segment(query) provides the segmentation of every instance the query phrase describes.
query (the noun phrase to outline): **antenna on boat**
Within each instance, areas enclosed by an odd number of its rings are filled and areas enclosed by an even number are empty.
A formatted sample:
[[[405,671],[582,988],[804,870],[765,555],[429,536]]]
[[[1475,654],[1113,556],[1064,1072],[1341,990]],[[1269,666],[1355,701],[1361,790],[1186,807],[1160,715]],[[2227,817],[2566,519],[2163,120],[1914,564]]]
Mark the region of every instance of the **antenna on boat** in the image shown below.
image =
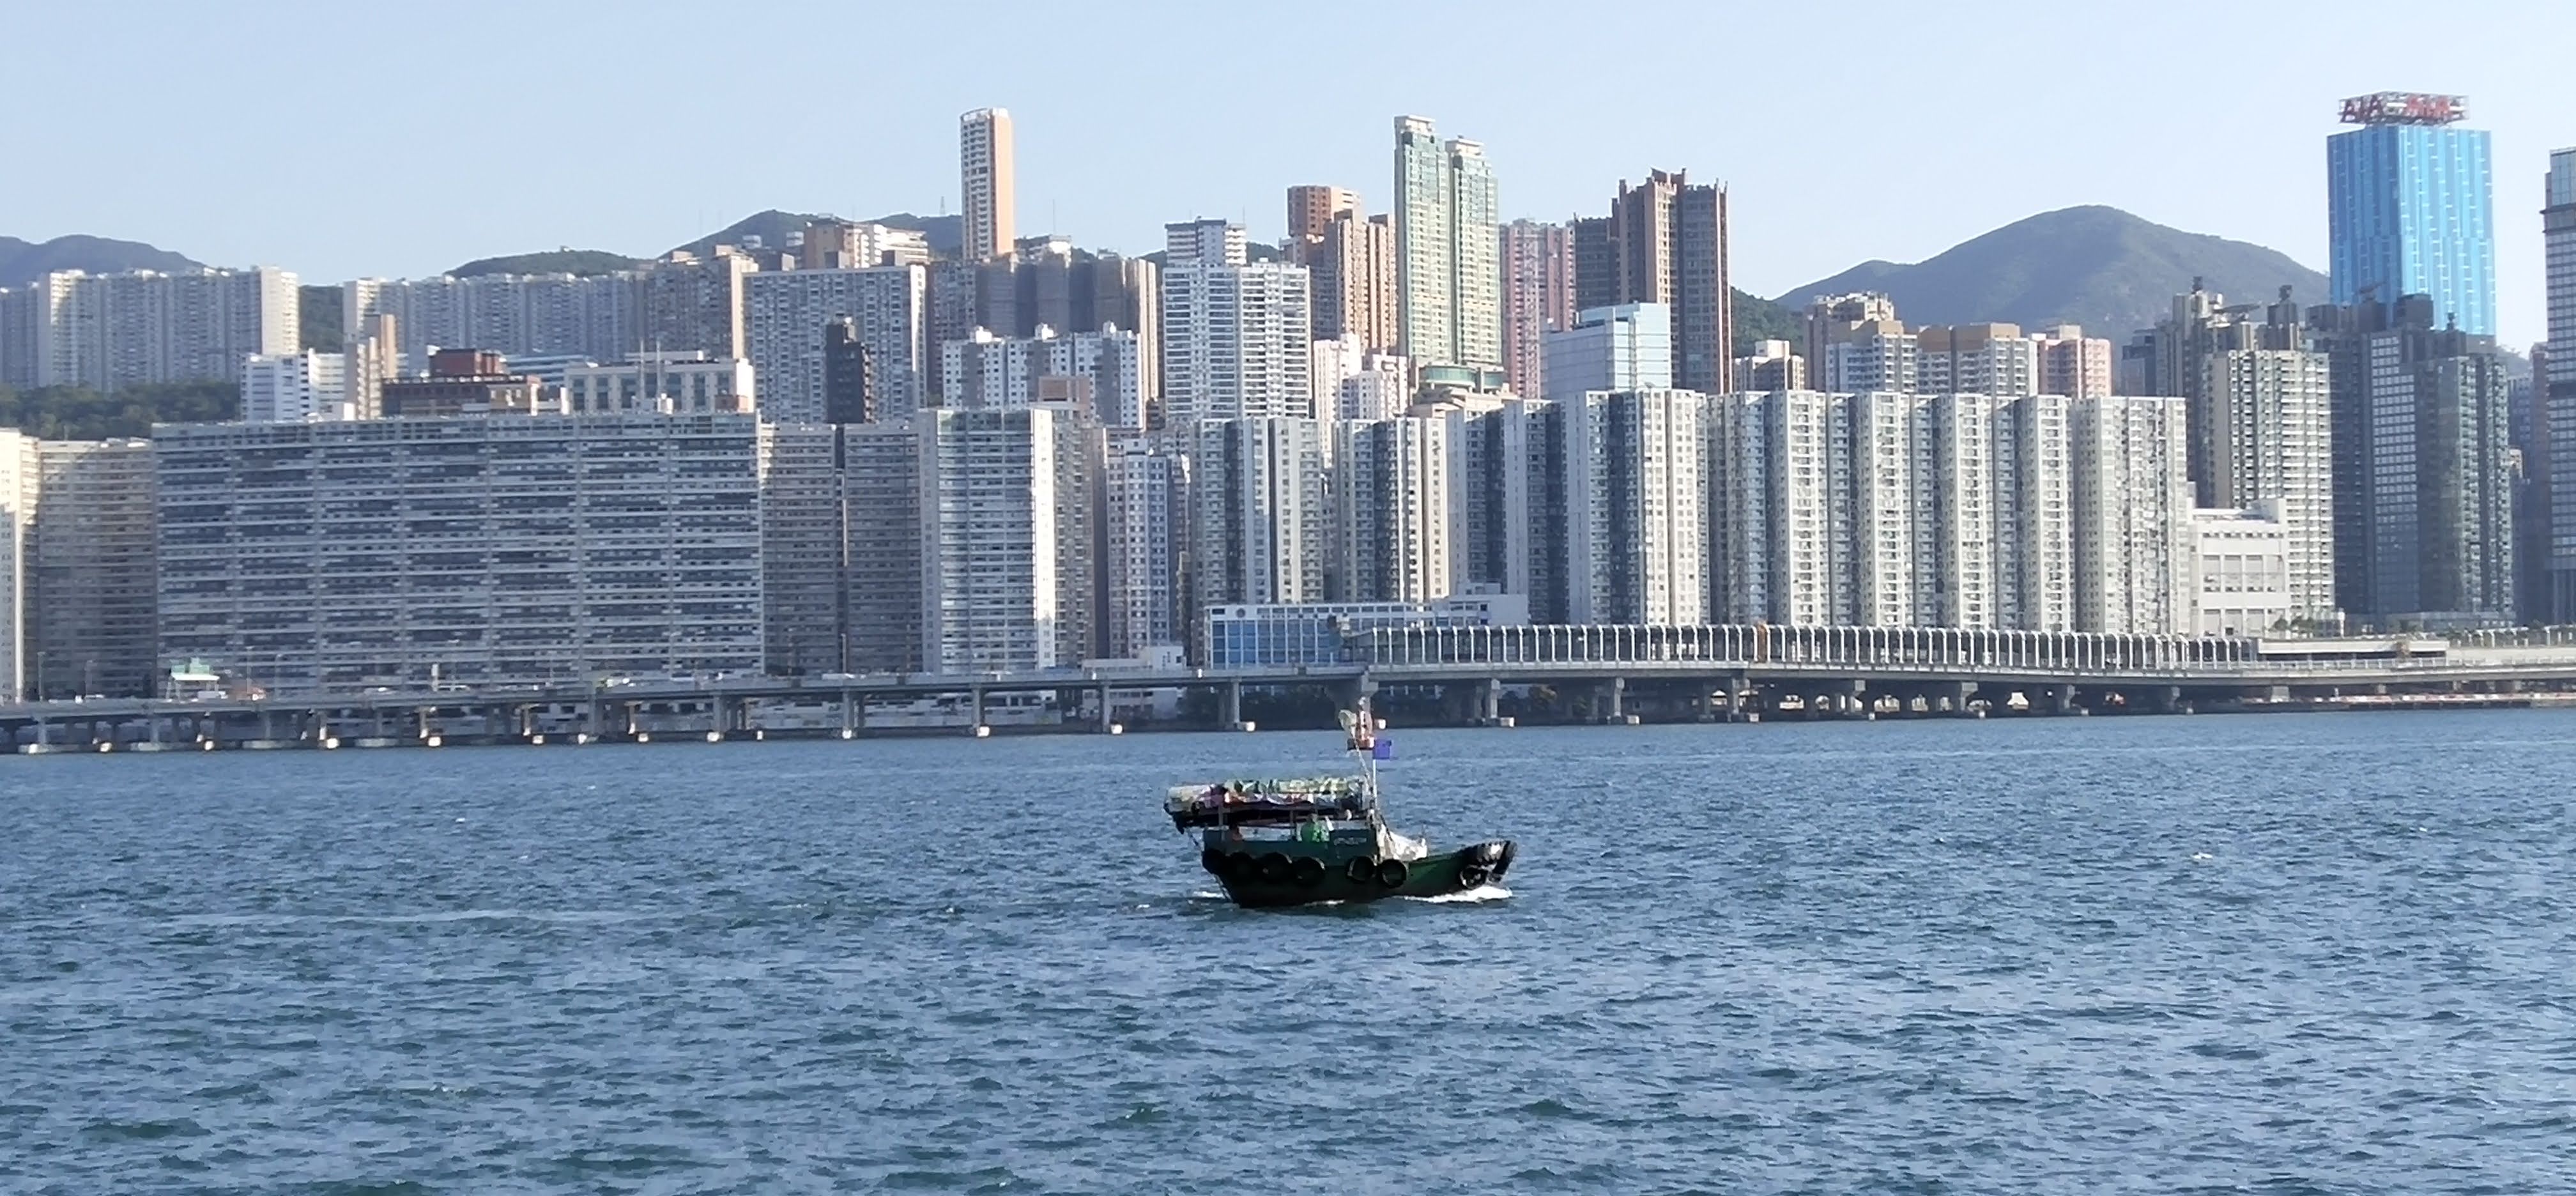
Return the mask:
[[[1363,695],[1356,704],[1356,709],[1339,711],[1339,720],[1347,734],[1348,750],[1360,759],[1367,801],[1373,809],[1377,804],[1378,786],[1376,764],[1376,723],[1367,697]]]

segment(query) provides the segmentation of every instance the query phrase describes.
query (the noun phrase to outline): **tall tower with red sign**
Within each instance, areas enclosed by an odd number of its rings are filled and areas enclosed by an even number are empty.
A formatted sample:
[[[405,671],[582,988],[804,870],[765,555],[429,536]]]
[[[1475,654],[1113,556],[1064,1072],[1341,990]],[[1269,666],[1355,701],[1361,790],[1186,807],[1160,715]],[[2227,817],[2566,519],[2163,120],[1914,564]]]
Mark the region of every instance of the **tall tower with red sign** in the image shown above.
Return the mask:
[[[2468,114],[2464,96],[2386,92],[2343,100],[2341,122],[2355,127],[2328,138],[2331,302],[2338,305],[2369,303],[2392,305],[2407,294],[2431,297],[2435,324],[2485,336],[2495,333],[2494,250],[2489,133],[2457,126]]]

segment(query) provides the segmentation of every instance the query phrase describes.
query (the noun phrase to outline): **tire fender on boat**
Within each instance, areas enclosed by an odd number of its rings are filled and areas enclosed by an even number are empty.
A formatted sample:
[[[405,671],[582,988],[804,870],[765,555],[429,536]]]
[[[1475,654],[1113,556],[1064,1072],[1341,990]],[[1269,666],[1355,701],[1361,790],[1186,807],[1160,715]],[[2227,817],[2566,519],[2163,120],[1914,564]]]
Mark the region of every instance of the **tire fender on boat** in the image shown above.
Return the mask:
[[[1200,861],[1204,870],[1212,874],[1222,875],[1226,870],[1227,854],[1215,848],[1207,848],[1202,851]]]
[[[1290,872],[1293,882],[1302,888],[1314,888],[1322,883],[1326,875],[1326,868],[1322,861],[1311,857],[1300,857],[1291,864]]]
[[[1257,877],[1266,883],[1281,884],[1288,881],[1291,868],[1288,858],[1283,854],[1274,852],[1264,854],[1257,859]]]
[[[1409,868],[1402,860],[1387,859],[1376,864],[1375,879],[1381,887],[1392,889],[1403,887],[1409,876]]]
[[[1378,874],[1379,861],[1367,856],[1359,856],[1351,859],[1346,865],[1344,871],[1348,880],[1355,884],[1369,884],[1374,882]]]

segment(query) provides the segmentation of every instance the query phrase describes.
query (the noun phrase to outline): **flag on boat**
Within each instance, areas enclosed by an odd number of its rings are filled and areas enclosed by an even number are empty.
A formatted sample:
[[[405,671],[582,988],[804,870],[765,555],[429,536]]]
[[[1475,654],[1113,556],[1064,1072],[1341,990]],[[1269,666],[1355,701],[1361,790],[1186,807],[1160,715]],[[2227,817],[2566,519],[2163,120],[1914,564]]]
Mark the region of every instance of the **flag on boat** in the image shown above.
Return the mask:
[[[1390,738],[1374,738],[1371,748],[1372,759],[1379,761],[1387,761],[1394,759],[1394,741]]]

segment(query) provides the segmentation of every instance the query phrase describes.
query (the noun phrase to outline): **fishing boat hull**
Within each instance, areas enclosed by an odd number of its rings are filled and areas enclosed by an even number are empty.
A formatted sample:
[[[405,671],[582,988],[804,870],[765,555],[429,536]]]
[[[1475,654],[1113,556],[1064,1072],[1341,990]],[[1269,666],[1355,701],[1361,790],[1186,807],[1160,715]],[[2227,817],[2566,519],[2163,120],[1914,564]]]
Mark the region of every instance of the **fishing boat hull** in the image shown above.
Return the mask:
[[[1517,852],[1513,841],[1497,840],[1410,860],[1394,860],[1334,849],[1329,843],[1257,842],[1208,846],[1202,853],[1202,866],[1218,879],[1229,898],[1243,908],[1275,908],[1332,902],[1368,902],[1393,897],[1433,897],[1470,891],[1502,880]]]

